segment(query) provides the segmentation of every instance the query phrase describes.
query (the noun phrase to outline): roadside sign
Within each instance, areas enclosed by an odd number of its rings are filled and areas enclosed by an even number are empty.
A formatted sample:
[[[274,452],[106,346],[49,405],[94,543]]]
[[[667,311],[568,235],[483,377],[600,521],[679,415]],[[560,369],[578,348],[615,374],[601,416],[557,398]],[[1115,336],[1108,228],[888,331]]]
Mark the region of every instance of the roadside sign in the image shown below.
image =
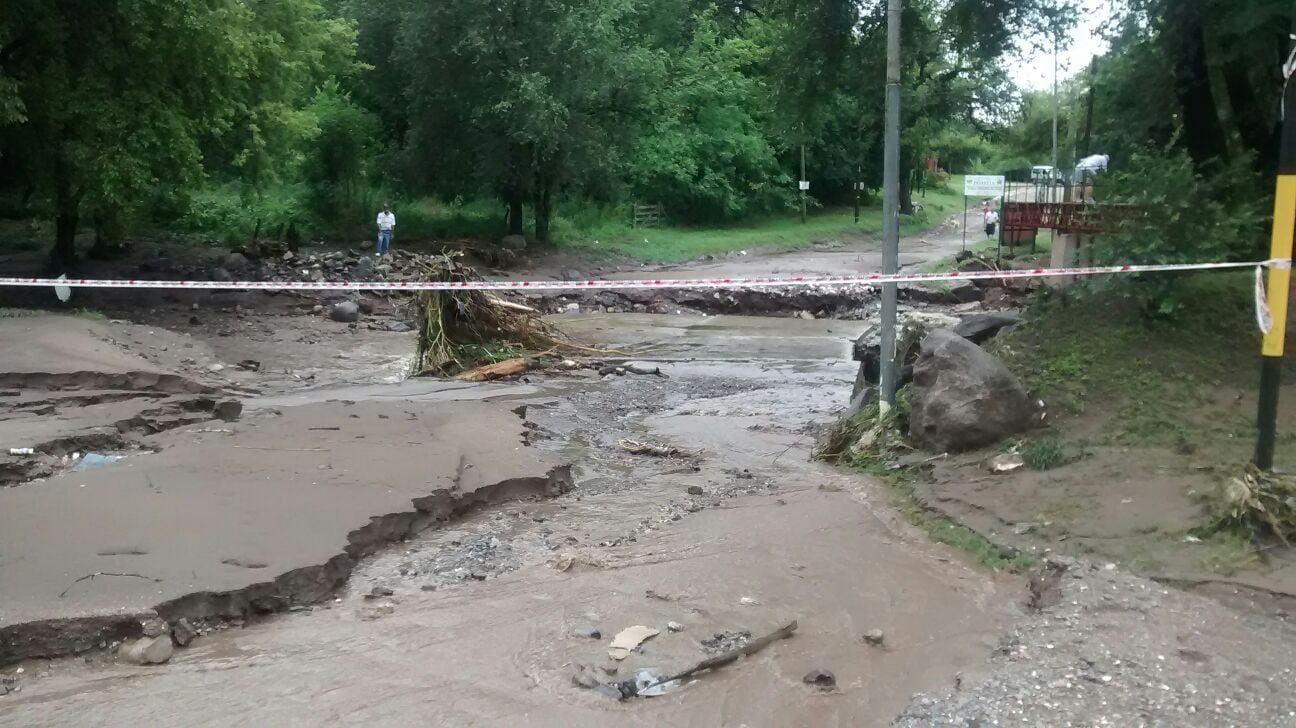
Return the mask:
[[[808,191],[810,188],[810,182],[806,180],[801,180],[799,183],[799,189],[802,191]]]
[[[1004,194],[1005,180],[1004,175],[969,175],[965,177],[964,197],[999,197]]]

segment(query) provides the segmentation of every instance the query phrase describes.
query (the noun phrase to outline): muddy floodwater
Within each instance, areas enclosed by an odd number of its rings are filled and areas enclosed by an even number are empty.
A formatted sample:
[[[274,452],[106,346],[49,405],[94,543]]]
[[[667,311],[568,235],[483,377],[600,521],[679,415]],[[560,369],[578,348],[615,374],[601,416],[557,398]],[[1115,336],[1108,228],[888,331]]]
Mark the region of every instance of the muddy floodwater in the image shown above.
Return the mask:
[[[134,667],[97,657],[28,662],[22,692],[0,699],[0,725],[168,725],[885,726],[917,692],[942,691],[983,665],[1005,627],[1020,614],[1021,580],[987,573],[917,532],[895,516],[880,485],[809,461],[814,434],[843,405],[855,374],[849,342],[865,325],[858,322],[620,315],[563,317],[563,328],[579,340],[629,350],[652,347],[636,360],[660,367],[662,376],[537,373],[516,384],[486,385],[420,381],[300,390],[246,402],[249,412],[330,402],[496,400],[524,407],[531,446],[573,466],[575,490],[557,497],[491,506],[366,558],[337,598],[312,608],[274,616],[201,637],[161,667]],[[613,684],[645,670],[675,673],[711,655],[703,641],[755,639],[795,619],[796,635],[657,697],[618,701],[572,682],[578,671]],[[660,632],[621,662],[610,658],[607,646],[619,631],[638,624]],[[832,671],[837,687],[825,691],[802,682],[810,670]],[[626,442],[678,448],[672,458],[631,453]],[[874,629],[886,635],[881,645],[863,638]],[[353,464],[353,477],[364,478],[362,462]]]

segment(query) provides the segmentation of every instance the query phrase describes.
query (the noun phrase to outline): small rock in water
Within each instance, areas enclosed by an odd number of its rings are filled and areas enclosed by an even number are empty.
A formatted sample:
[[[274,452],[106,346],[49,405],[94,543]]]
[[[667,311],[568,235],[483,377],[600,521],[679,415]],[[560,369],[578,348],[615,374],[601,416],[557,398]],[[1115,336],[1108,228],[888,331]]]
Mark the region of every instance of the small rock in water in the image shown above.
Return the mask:
[[[344,301],[334,305],[330,310],[330,318],[335,321],[343,323],[352,323],[358,321],[360,313],[360,308],[355,302],[349,301]]]
[[[684,630],[686,626],[681,623],[675,621],[671,621],[667,623],[668,630],[671,632],[680,632]]]
[[[831,671],[819,669],[815,669],[806,674],[803,678],[804,683],[826,690],[833,689],[836,685],[836,680],[835,676]]]
[[[242,403],[233,400],[219,402],[214,406],[213,413],[218,419],[227,422],[237,421],[241,415],[243,407]]]
[[[157,637],[142,637],[136,640],[124,643],[118,650],[119,657],[129,663],[140,665],[147,665],[164,664],[170,659],[174,651],[174,646],[169,636],[161,636]]]
[[[374,586],[371,590],[368,596],[376,598],[381,597],[388,597],[393,595],[394,591],[390,588],[383,586]]]
[[[572,629],[572,634],[579,637],[593,639],[601,639],[602,635],[599,629],[590,625],[580,625]]]
[[[687,488],[687,493],[690,495],[699,496],[704,495],[704,491],[702,487],[696,485],[692,485]]]
[[[740,600],[740,604],[744,606],[756,606],[760,604],[758,600],[752,597],[742,597]]]
[[[187,618],[181,618],[175,624],[172,631],[172,636],[175,643],[180,646],[188,646],[198,634],[197,630],[190,622]]]
[[[157,637],[167,632],[167,623],[159,618],[150,618],[142,621],[142,627],[143,635],[147,637]]]
[[[885,635],[883,631],[879,629],[872,629],[865,633],[863,637],[864,641],[869,644],[875,646],[882,646],[885,640]]]

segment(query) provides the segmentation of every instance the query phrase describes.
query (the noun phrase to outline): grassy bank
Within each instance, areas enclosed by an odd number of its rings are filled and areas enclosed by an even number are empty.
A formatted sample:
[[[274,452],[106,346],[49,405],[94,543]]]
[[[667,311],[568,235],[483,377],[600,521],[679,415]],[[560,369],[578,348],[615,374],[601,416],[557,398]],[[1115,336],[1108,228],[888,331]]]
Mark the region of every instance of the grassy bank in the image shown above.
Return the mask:
[[[551,224],[552,248],[584,256],[624,258],[644,262],[678,262],[739,251],[775,248],[794,249],[823,241],[881,234],[882,218],[880,203],[864,207],[857,225],[850,207],[813,210],[804,224],[796,211],[713,226],[670,225],[635,229],[626,206],[602,206],[570,200],[557,204]],[[374,190],[363,193],[341,222],[323,223],[309,209],[304,188],[286,185],[254,195],[230,185],[200,190],[172,211],[128,220],[127,240],[194,246],[233,247],[259,239],[281,239],[291,235],[303,241],[323,240],[350,244],[369,237],[374,215],[387,196]],[[430,198],[394,199],[398,238],[403,245],[448,241],[496,241],[505,234],[505,209],[500,201],[485,199],[447,202]],[[953,178],[945,188],[931,189],[916,199],[923,209],[901,219],[902,234],[915,234],[941,223],[946,216],[959,210],[963,199],[953,191],[961,187],[961,178]],[[33,251],[47,247],[53,239],[52,222],[40,216],[0,221],[0,251]],[[529,208],[526,231],[534,232]],[[86,229],[80,238],[88,242],[92,232]]]

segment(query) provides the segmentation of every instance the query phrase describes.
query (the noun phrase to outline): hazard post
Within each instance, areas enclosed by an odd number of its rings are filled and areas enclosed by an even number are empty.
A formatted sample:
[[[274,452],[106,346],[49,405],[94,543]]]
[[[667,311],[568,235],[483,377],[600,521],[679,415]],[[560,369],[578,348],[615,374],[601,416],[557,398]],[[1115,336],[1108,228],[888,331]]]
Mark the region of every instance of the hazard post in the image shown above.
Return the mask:
[[[1270,253],[1270,261],[1285,261],[1289,264],[1271,264],[1268,270],[1267,303],[1272,318],[1270,326],[1263,339],[1257,427],[1257,440],[1253,464],[1263,470],[1270,470],[1273,465],[1276,436],[1276,424],[1282,364],[1284,356],[1286,326],[1294,232],[1296,228],[1296,122],[1290,116],[1296,113],[1296,84],[1288,83],[1284,91],[1282,124]]]

